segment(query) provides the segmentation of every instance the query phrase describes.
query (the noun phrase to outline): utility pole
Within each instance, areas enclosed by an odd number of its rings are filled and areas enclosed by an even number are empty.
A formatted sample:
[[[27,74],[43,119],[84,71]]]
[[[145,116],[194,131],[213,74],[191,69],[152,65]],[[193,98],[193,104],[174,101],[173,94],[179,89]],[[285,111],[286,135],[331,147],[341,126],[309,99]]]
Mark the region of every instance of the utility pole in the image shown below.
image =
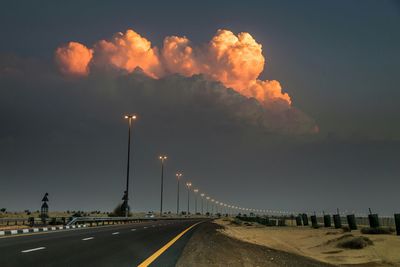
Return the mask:
[[[167,156],[163,155],[161,156],[159,156],[159,158],[161,161],[161,189],[160,196],[161,194],[160,199],[160,217],[162,216],[163,208],[163,184],[164,168],[164,162],[167,158]]]
[[[180,192],[179,194],[180,186],[180,179],[182,175],[182,173],[176,173],[177,181],[177,215],[179,215],[179,198]]]
[[[125,213],[125,217],[128,217],[129,215],[129,183],[130,163],[130,152],[131,134],[132,120],[136,120],[137,116],[135,115],[125,115],[124,118],[127,119],[128,119],[128,147],[127,164],[127,168],[126,185],[126,189],[124,193],[123,199],[124,201],[122,207],[122,209]]]

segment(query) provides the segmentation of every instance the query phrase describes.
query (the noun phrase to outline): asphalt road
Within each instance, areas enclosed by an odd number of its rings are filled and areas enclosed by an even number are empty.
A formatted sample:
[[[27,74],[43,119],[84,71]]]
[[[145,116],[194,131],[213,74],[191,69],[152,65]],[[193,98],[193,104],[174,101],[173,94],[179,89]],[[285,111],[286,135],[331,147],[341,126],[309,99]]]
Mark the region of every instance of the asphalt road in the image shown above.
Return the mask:
[[[158,221],[89,228],[50,232],[29,235],[0,238],[0,267],[28,266],[86,266],[111,266],[115,267],[124,266],[137,266],[186,229],[200,220],[171,221]],[[154,261],[150,266],[175,266],[176,263],[192,233],[196,228],[195,226],[180,238]]]

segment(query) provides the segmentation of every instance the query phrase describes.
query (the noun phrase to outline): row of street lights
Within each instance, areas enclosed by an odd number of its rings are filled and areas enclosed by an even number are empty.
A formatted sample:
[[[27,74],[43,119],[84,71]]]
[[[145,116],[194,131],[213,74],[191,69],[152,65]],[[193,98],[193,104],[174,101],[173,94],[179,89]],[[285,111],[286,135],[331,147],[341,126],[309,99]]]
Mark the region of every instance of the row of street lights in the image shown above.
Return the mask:
[[[223,213],[224,210],[226,214],[227,213],[235,211],[241,212],[240,211],[246,212],[247,211],[261,213],[267,213],[267,210],[253,209],[245,208],[227,204],[216,200],[208,196],[204,193],[200,193],[201,199],[201,214],[204,215],[204,198],[206,201],[206,214],[210,214],[209,205],[211,205],[211,214],[218,213]],[[130,158],[131,138],[133,122],[137,119],[137,114],[127,114],[123,117],[128,121],[128,138],[127,161],[126,188],[122,199],[123,201],[121,208],[127,218],[129,215],[129,185],[130,163]],[[161,162],[161,174],[160,207],[160,217],[163,213],[163,204],[164,170],[164,164],[167,159],[167,155],[160,155],[159,158]],[[183,175],[182,173],[176,173],[177,181],[177,213],[179,216],[179,207],[180,199],[179,201],[180,191],[180,181]],[[190,209],[190,194],[192,183],[188,181],[186,184],[188,197],[187,198],[187,214],[189,214]],[[196,188],[193,191],[195,195],[195,214],[197,214],[197,196],[200,190]]]

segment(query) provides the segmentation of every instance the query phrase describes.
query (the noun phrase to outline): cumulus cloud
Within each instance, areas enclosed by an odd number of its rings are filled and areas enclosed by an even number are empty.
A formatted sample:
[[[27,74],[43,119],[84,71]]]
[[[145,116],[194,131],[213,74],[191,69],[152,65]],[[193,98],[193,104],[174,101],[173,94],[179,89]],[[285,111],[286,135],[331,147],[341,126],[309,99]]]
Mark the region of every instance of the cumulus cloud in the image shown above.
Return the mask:
[[[168,74],[177,73],[188,77],[197,74],[203,74],[210,79],[220,82],[245,96],[255,98],[268,108],[273,102],[279,102],[281,107],[285,102],[287,109],[291,104],[290,96],[282,91],[281,85],[276,81],[261,81],[257,79],[264,69],[265,58],[262,54],[262,46],[248,33],[244,32],[236,35],[228,30],[219,30],[208,44],[194,47],[187,37],[169,36],[164,39],[163,46],[160,53],[158,48],[151,45],[151,42],[134,31],[130,29],[123,33],[119,32],[110,40],[102,40],[96,43],[92,50],[79,43],[71,42],[56,50],[56,59],[62,72],[83,75],[88,75],[88,66],[94,50],[93,65],[97,67],[111,67],[124,70],[130,73],[139,67],[147,75],[153,78],[161,78]]]
[[[55,60],[58,65],[61,72],[68,75],[84,76],[88,75],[89,71],[89,64],[92,59],[93,55],[93,50],[88,48],[84,45],[80,43],[76,42],[69,42],[69,43],[60,47],[56,49],[55,54]]]
[[[56,61],[63,74],[89,75],[89,69],[114,69],[121,70],[126,73],[131,73],[140,68],[146,76],[156,80],[167,78],[172,75],[177,74],[187,77],[199,75],[207,80],[221,83],[224,90],[231,88],[242,97],[240,103],[247,103],[242,105],[232,102],[232,95],[224,99],[225,103],[230,103],[236,105],[242,110],[232,112],[238,115],[243,114],[250,121],[256,120],[258,125],[262,125],[267,129],[274,129],[278,131],[289,128],[295,132],[316,132],[314,126],[310,128],[310,119],[292,106],[292,100],[288,93],[283,92],[280,82],[275,80],[260,80],[259,76],[264,71],[265,59],[262,53],[262,46],[248,33],[244,32],[236,34],[228,30],[219,30],[207,44],[195,45],[185,36],[168,36],[164,39],[163,46],[159,49],[151,44],[149,40],[129,28],[125,33],[118,32],[109,40],[102,40],[95,43],[92,50],[79,43],[71,43],[56,49]],[[249,100],[253,104],[248,104],[245,99]],[[296,127],[303,123],[304,127]],[[251,113],[254,118],[249,118]]]
[[[142,69],[147,75],[153,78],[158,78],[163,75],[157,48],[151,46],[151,42],[134,31],[132,30],[128,30],[124,33],[120,32],[114,35],[114,36],[110,41],[102,40],[95,44],[94,48],[95,52],[95,64],[102,66],[110,65],[116,68],[125,70],[128,72],[132,72],[138,67]]]

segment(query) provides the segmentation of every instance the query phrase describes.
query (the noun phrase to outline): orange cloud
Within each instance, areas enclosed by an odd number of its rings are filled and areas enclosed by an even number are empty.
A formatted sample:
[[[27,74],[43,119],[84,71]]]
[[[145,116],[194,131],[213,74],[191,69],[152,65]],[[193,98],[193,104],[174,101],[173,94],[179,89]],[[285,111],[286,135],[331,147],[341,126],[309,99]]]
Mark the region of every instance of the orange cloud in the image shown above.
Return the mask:
[[[208,71],[210,76],[221,82],[226,86],[233,88],[239,91],[246,89],[253,80],[254,82],[263,70],[265,60],[262,54],[262,46],[255,41],[249,33],[239,33],[238,36],[234,35],[231,31],[225,30],[219,30],[210,42],[208,48]]]
[[[55,54],[55,60],[58,65],[61,72],[68,75],[82,76],[86,76],[89,72],[88,66],[93,56],[93,50],[88,48],[84,45],[80,43],[76,42],[69,42],[69,43],[56,49]]]
[[[129,29],[124,33],[118,33],[110,40],[101,40],[94,45],[94,56],[92,65],[99,67],[111,67],[124,70],[130,73],[139,67],[143,70],[145,74],[153,78],[159,78],[168,74],[177,73],[187,77],[197,74],[201,74],[210,79],[217,81],[247,97],[256,99],[266,107],[278,106],[284,109],[291,107],[291,98],[287,93],[283,93],[279,81],[263,81],[258,79],[264,68],[265,59],[262,53],[262,46],[248,33],[243,32],[236,35],[228,30],[219,30],[209,43],[195,48],[187,37],[169,36],[164,39],[163,46],[160,54],[157,47],[152,46],[151,42],[134,31]],[[67,73],[84,75],[88,74],[88,64],[92,59],[93,51],[78,43],[70,42],[67,47],[59,47],[56,52],[56,59],[63,73]]]
[[[190,45],[190,41],[185,37],[169,36],[164,39],[162,53],[163,58],[166,69],[171,73],[177,73],[181,74],[185,76],[191,76],[195,74],[201,73],[199,64],[198,60],[195,55],[193,49]]]
[[[160,64],[158,52],[157,48],[151,46],[151,42],[134,31],[129,29],[125,34],[120,32],[114,35],[111,41],[103,40],[99,41],[95,46],[95,54],[97,59],[96,63],[108,65],[131,72],[139,67],[149,76],[153,78],[159,78],[163,73],[161,64]]]

